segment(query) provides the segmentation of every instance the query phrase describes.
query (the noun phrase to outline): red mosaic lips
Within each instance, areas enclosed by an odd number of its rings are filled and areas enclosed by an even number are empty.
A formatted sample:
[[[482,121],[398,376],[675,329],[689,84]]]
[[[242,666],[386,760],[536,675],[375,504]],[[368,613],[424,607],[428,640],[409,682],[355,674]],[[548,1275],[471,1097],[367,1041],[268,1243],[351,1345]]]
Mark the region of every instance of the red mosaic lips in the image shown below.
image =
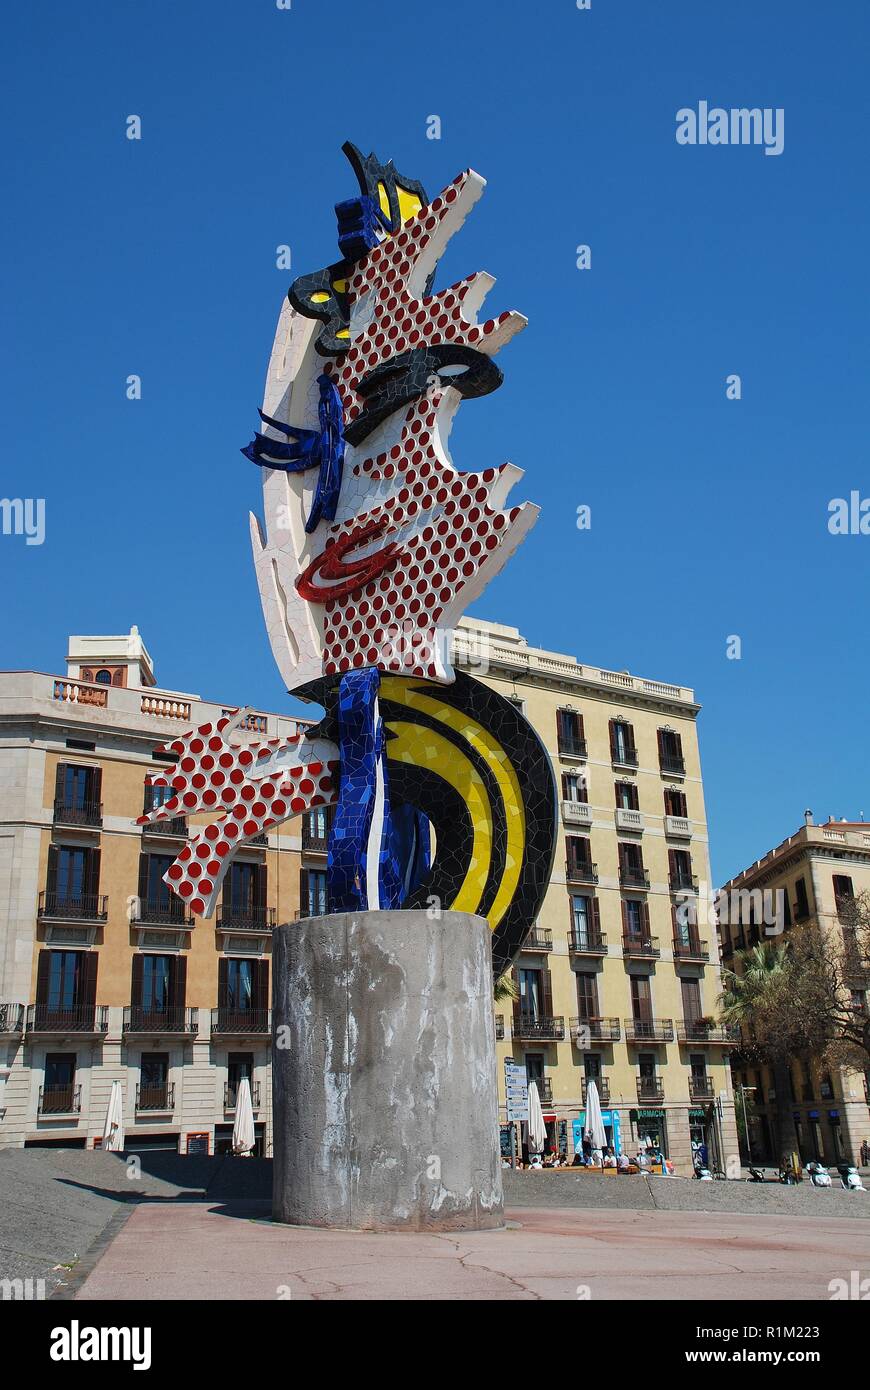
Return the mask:
[[[349,561],[345,558],[348,552],[382,534],[386,525],[386,518],[380,518],[345,535],[341,540],[333,542],[306,568],[296,581],[296,587],[301,597],[309,601],[320,603],[333,602],[347,597],[377,577],[381,573],[397,564],[402,554],[401,547],[394,542],[367,556]],[[334,582],[324,585],[315,584],[315,576]]]

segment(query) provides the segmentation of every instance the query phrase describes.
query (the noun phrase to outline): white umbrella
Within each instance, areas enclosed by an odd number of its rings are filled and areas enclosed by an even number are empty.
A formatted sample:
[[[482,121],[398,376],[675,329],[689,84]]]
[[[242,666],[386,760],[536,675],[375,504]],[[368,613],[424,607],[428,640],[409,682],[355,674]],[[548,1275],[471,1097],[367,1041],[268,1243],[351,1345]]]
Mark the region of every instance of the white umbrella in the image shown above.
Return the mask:
[[[236,1101],[236,1111],[232,1139],[232,1150],[235,1155],[249,1157],[256,1141],[252,1101],[249,1080],[245,1077],[239,1082]]]
[[[603,1122],[599,1095],[595,1081],[590,1080],[587,1085],[586,1110],[586,1115],[583,1132],[585,1136],[589,1138],[594,1148],[603,1150],[607,1144],[606,1133]]]
[[[540,1153],[543,1149],[547,1135],[537,1086],[535,1082],[531,1081],[528,1086],[528,1101],[529,1109],[528,1132],[528,1146],[530,1153]]]
[[[102,1149],[119,1152],[123,1151],[124,1145],[123,1098],[122,1087],[119,1079],[112,1082],[102,1139]]]

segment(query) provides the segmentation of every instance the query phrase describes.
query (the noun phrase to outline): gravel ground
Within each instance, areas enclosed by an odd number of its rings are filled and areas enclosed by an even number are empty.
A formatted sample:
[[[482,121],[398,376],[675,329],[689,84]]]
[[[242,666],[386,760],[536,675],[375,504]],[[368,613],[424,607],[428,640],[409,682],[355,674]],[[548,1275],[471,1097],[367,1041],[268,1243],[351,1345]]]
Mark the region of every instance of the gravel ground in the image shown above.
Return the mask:
[[[44,1279],[49,1295],[59,1284],[80,1278],[114,1237],[136,1205],[150,1200],[213,1203],[240,1199],[269,1200],[271,1193],[271,1161],[179,1156],[160,1152],[142,1154],[142,1176],[131,1181],[124,1156],[81,1150],[41,1149],[2,1149],[0,1153],[0,1279]],[[759,1185],[736,1182],[699,1183],[692,1180],[642,1177],[607,1177],[564,1170],[511,1172],[503,1171],[506,1204],[513,1208],[579,1208],[625,1210],[663,1210],[766,1215],[870,1218],[870,1193],[848,1193],[839,1188],[815,1189],[807,1184],[788,1189],[776,1183]]]

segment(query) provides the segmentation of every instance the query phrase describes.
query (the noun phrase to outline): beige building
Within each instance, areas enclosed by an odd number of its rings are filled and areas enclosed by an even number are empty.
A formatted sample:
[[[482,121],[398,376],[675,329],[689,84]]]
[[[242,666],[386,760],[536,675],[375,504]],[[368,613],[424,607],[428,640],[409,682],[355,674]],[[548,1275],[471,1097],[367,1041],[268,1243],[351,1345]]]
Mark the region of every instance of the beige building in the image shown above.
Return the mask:
[[[803,827],[722,887],[724,908],[719,928],[723,964],[741,972],[739,952],[788,931],[794,924],[816,926],[846,948],[846,959],[854,958],[854,972],[848,980],[855,1009],[867,1011],[870,968],[850,947],[848,903],[855,896],[870,889],[870,826],[860,822],[832,821],[816,826],[807,811]],[[824,1069],[808,1058],[795,1058],[791,1068],[790,1094],[783,1102],[791,1107],[802,1161],[817,1159],[829,1165],[844,1161],[859,1162],[861,1143],[870,1140],[870,1075],[841,1068]],[[775,1112],[782,1099],[776,1095],[772,1070],[735,1054],[734,1082],[738,1105],[746,1104],[750,1158],[759,1162],[777,1162]]]
[[[560,821],[557,852],[549,890],[536,926],[516,964],[517,1005],[499,1016],[499,1091],[502,1117],[506,1117],[503,1060],[512,1056],[540,1086],[550,1141],[574,1153],[575,1123],[582,1119],[587,1080],[596,1079],[609,1135],[632,1154],[646,1138],[659,1145],[682,1173],[691,1172],[692,1141],[707,1144],[711,1159],[724,1169],[738,1151],[729,1064],[734,1039],[715,1023],[721,979],[715,932],[697,906],[710,902],[708,843],[696,721],[699,710],[692,689],[578,663],[573,657],[530,647],[515,628],[462,620],[454,645],[458,663],[521,707],[550,753],[558,784]]]
[[[326,814],[291,820],[237,856],[213,920],[194,919],[164,888],[162,874],[200,818],[137,828],[134,819],[148,807],[145,773],[166,762],[154,750],[180,730],[234,712],[218,703],[157,687],[150,657],[135,627],[127,637],[70,639],[66,677],[20,671],[0,676],[0,1144],[93,1144],[101,1134],[112,1080],[123,1084],[128,1143],[216,1152],[229,1146],[238,1080],[251,1079],[260,1152],[271,1153],[269,976],[271,931],[275,922],[325,910]],[[500,1014],[499,1093],[504,1103],[503,1057],[514,1056],[540,1084],[552,1140],[573,1152],[573,1122],[582,1116],[586,1081],[595,1077],[612,1137],[631,1152],[643,1137],[659,1142],[681,1171],[690,1171],[692,1138],[705,1141],[723,1163],[737,1151],[728,1057],[732,1041],[712,1022],[721,985],[714,933],[695,924],[694,905],[709,879],[707,836],[692,690],[579,664],[573,658],[531,648],[514,628],[463,620],[454,643],[456,663],[521,705],[551,754],[559,788],[559,846],[545,906],[515,969],[520,995],[516,1010]],[[296,720],[258,712],[246,720],[251,733],[272,738],[294,732]]]

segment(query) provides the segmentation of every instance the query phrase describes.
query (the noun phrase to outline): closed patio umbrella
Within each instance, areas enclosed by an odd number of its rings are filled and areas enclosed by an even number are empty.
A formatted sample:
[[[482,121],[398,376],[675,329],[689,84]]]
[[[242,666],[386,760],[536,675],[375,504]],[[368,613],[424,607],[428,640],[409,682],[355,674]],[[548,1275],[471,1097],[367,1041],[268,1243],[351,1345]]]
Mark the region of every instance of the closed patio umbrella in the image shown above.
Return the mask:
[[[541,1153],[546,1142],[546,1130],[537,1086],[535,1082],[531,1081],[528,1086],[529,1119],[528,1124],[528,1148],[530,1153]]]
[[[102,1139],[102,1149],[119,1152],[123,1151],[124,1147],[123,1096],[121,1082],[115,1079],[112,1083]]]
[[[598,1090],[594,1081],[589,1081],[587,1086],[586,1113],[583,1134],[591,1140],[593,1148],[604,1149],[607,1144],[606,1132],[604,1127]]]
[[[256,1140],[250,1084],[245,1076],[239,1083],[237,1093],[235,1118],[232,1139],[232,1150],[234,1155],[250,1157]]]

